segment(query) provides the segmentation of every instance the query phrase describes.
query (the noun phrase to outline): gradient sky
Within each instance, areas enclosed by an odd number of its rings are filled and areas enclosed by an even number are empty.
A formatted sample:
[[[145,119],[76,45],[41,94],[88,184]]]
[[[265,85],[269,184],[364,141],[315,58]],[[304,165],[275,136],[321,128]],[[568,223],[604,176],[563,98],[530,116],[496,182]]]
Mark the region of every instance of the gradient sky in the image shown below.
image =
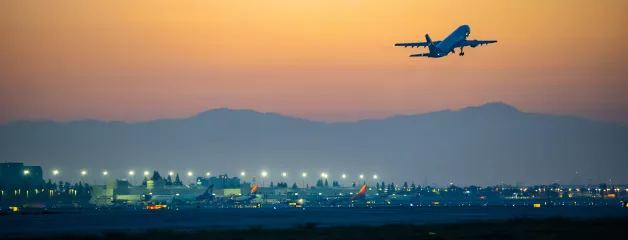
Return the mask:
[[[145,0],[72,1],[68,0],[2,0],[0,6],[0,123],[17,120],[60,120],[91,119],[137,121],[186,117],[212,108],[225,107],[263,111],[327,121],[344,121],[459,108],[494,101],[504,101],[524,111],[574,115],[628,124],[627,33],[626,29],[628,0],[438,1],[325,0],[175,1]],[[456,55],[440,59],[408,58],[409,54],[428,50],[392,47],[397,42],[424,41],[424,34],[429,33],[433,39],[442,39],[462,23],[471,25],[471,39],[498,39],[498,44],[468,49],[464,58]]]

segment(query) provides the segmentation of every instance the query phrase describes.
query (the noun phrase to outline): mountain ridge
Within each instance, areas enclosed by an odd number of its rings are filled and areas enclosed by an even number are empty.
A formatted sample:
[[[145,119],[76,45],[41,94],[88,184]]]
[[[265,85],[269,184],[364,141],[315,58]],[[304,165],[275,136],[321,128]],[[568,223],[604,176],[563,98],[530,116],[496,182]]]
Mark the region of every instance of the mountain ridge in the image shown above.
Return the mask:
[[[273,172],[286,171],[292,174],[287,181],[300,182],[296,174],[302,172],[327,172],[333,177],[342,172],[354,177],[360,174],[378,174],[384,181],[421,181],[427,176],[431,183],[443,184],[452,181],[468,184],[488,185],[503,182],[545,183],[556,181],[581,183],[596,182],[600,176],[612,177],[613,181],[628,182],[628,177],[620,170],[628,168],[628,127],[574,117],[522,112],[507,104],[498,102],[475,107],[410,115],[396,115],[392,117],[351,122],[329,123],[249,110],[215,109],[203,112],[187,118],[158,120],[130,123],[113,121],[31,122],[0,126],[0,161],[20,161],[50,169],[59,168],[75,181],[81,169],[87,169],[91,172],[107,169],[112,176],[124,178],[129,169],[187,172],[193,169],[215,173],[259,172],[264,169]],[[99,180],[98,176],[90,175],[93,180]],[[579,171],[580,176],[572,176]]]
[[[405,114],[397,114],[380,118],[369,118],[352,121],[328,121],[312,120],[304,117],[300,117],[271,112],[262,112],[251,109],[237,109],[225,107],[215,108],[199,112],[188,117],[174,118],[164,118],[142,121],[126,121],[116,120],[110,121],[94,119],[81,119],[65,121],[45,120],[17,120],[8,122],[0,125],[0,127],[13,124],[36,123],[64,124],[81,123],[96,123],[119,124],[135,124],[148,123],[156,121],[183,120],[197,118],[203,118],[210,117],[217,113],[240,114],[259,114],[269,116],[290,118],[296,120],[300,120],[317,123],[325,123],[329,124],[344,123],[353,123],[373,121],[388,119],[408,117],[415,117],[424,115],[457,112],[490,111],[501,111],[515,113],[527,113],[519,110],[512,105],[499,101],[497,102],[490,102],[477,106],[469,106],[457,110],[447,109],[421,113]],[[591,121],[628,127],[628,125],[624,125],[619,123],[568,115],[559,115],[543,113],[545,115],[550,115],[558,117],[562,117],[575,118],[587,121]],[[532,114],[541,114],[539,113],[529,113]]]

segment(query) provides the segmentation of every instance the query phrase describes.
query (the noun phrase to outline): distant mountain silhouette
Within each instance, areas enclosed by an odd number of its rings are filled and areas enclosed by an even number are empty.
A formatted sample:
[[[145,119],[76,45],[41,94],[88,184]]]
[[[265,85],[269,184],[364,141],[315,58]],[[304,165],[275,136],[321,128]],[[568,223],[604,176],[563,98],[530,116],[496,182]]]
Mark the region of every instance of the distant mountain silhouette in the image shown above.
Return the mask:
[[[512,106],[499,102],[454,111],[448,110],[423,114],[394,116],[389,118],[348,123],[326,123],[249,110],[215,109],[184,119],[167,119],[135,123],[94,121],[90,120],[61,123],[20,121],[0,126],[0,161],[24,162],[30,165],[41,165],[48,170],[55,168],[61,169],[61,179],[78,180],[79,169],[88,169],[90,181],[103,181],[97,173],[106,168],[113,176],[122,177],[129,169],[185,172],[191,170],[201,176],[204,172],[237,174],[242,170],[248,171],[246,181],[264,169],[270,172],[270,179],[279,179],[279,171],[290,172],[289,181],[300,183],[300,171],[310,172],[309,182],[314,182],[317,175],[324,171],[336,180],[341,173],[347,173],[353,181],[360,172],[370,176],[376,172],[386,182],[393,181],[398,184],[405,180],[422,184],[426,177],[430,183],[444,184],[451,181],[461,184],[490,184],[522,182],[526,184],[547,183],[557,181],[564,184],[579,183],[598,183],[611,177],[613,182],[628,182],[628,175],[623,173],[628,167],[628,127],[573,117],[529,113],[521,112]]]

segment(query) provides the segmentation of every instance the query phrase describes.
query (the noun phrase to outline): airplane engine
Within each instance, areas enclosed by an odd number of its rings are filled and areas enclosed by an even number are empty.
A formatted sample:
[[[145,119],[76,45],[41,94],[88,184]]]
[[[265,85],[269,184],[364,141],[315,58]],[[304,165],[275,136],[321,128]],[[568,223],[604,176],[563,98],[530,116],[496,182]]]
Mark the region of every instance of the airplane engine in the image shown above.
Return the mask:
[[[473,45],[470,45],[470,47],[474,48],[478,46],[477,44]]]

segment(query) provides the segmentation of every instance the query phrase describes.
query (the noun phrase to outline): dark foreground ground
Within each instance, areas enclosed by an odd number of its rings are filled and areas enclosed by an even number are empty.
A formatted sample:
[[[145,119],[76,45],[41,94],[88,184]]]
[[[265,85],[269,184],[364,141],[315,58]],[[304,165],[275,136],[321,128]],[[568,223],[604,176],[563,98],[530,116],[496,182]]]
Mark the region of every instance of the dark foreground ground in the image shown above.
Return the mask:
[[[0,216],[0,238],[73,239],[176,239],[180,240],[195,239],[398,239],[408,237],[408,239],[585,239],[589,236],[598,239],[603,236],[620,236],[612,239],[628,239],[628,229],[626,225],[628,218],[628,209],[615,207],[544,207],[540,208],[522,207],[426,207],[410,209],[411,208],[308,208],[304,209],[292,208],[232,209],[186,209],[159,211],[136,210],[128,211],[85,211],[77,214],[27,215],[16,215]]]
[[[352,226],[319,228],[314,224],[308,224],[288,229],[270,229],[252,228],[244,230],[152,230],[140,233],[113,232],[97,234],[68,234],[52,236],[32,237],[27,239],[99,239],[140,240],[145,239],[156,240],[175,239],[179,240],[188,239],[293,239],[343,239],[446,239],[627,239],[628,236],[625,219],[613,218],[581,220],[572,220],[556,218],[550,219],[518,219],[506,221],[473,222],[469,223],[421,225]],[[22,237],[12,239],[26,239]]]

